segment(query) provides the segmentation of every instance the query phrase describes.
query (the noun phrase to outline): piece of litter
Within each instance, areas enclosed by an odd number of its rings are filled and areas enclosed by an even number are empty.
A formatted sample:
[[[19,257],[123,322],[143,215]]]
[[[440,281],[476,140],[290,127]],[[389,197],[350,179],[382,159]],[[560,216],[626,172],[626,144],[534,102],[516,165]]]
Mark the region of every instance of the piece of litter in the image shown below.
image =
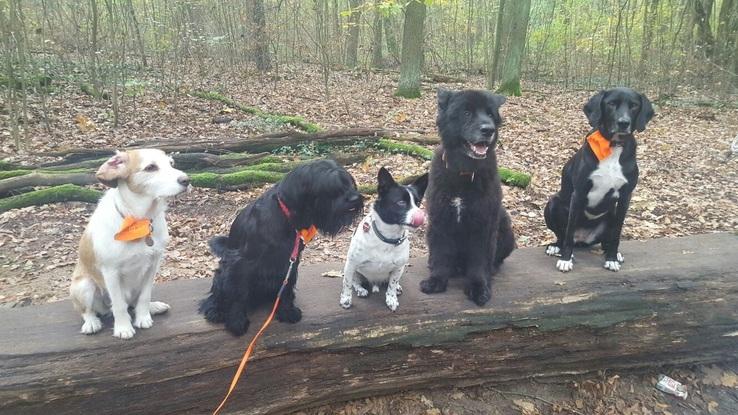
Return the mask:
[[[661,374],[658,379],[656,386],[656,388],[666,393],[674,395],[683,399],[686,399],[688,394],[686,387],[679,382],[665,375]]]
[[[340,278],[342,277],[342,273],[341,271],[333,270],[329,270],[320,275],[323,277],[330,278]]]

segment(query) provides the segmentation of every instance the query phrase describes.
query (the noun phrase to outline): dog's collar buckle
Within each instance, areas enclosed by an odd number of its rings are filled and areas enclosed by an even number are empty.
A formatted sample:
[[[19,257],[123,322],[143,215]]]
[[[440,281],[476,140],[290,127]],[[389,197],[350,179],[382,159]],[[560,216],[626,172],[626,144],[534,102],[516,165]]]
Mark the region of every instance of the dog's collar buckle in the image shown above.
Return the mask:
[[[407,232],[403,232],[402,236],[399,238],[388,238],[381,233],[376,225],[376,221],[372,220],[371,225],[374,232],[381,241],[393,245],[398,246],[405,242],[407,238]]]

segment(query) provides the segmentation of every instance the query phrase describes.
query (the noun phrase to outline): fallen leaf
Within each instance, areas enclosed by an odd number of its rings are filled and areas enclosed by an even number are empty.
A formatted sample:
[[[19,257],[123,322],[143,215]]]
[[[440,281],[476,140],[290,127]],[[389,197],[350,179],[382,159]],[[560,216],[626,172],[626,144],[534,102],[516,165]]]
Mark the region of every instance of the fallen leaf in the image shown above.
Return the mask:
[[[512,401],[521,410],[521,414],[526,415],[535,415],[539,414],[538,410],[533,403],[526,400],[518,399]]]

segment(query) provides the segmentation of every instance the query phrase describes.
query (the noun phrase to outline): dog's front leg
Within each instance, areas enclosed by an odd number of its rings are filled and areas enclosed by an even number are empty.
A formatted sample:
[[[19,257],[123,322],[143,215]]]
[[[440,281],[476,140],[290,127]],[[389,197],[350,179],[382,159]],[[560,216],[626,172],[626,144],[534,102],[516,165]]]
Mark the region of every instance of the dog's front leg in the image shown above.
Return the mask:
[[[448,236],[440,232],[435,231],[435,227],[430,226],[427,235],[428,240],[429,254],[428,265],[430,272],[429,278],[425,279],[420,282],[420,290],[426,294],[445,292],[447,288],[448,278],[456,271],[457,257],[457,244],[453,241],[449,240]]]
[[[151,302],[151,295],[154,279],[160,267],[161,261],[161,257],[146,270],[142,290],[138,298],[134,311],[135,317],[133,325],[138,328],[149,328],[153,325],[153,321],[151,314],[158,314],[166,312],[171,307],[167,304],[162,302]]]
[[[386,293],[386,304],[390,310],[395,311],[399,305],[398,296],[400,292],[400,287],[399,283],[400,279],[403,274],[405,269],[405,264],[402,267],[395,269],[391,272]]]
[[[294,303],[295,298],[294,287],[297,276],[296,270],[293,270],[294,278],[290,278],[287,285],[284,288],[276,314],[277,321],[291,323],[296,323],[300,321],[302,316],[301,310]],[[299,264],[296,262],[295,267]]]
[[[613,221],[606,231],[605,239],[603,242],[603,247],[605,251],[605,261],[604,268],[616,272],[620,271],[621,263],[625,261],[619,250],[619,244],[625,217],[628,209],[632,193],[632,190],[623,193],[617,203]]]
[[[492,273],[495,272],[492,262],[496,255],[498,231],[493,229],[488,240],[490,244],[481,243],[473,244],[467,255],[466,266],[466,271],[467,285],[465,288],[465,292],[468,298],[479,306],[483,306],[490,300],[491,296],[490,286]],[[478,241],[483,241],[487,238],[480,237],[474,239]]]
[[[361,297],[366,297],[368,294],[367,290],[360,286],[356,278],[356,269],[349,255],[344,267],[343,274],[343,280],[342,289],[340,297],[340,303],[342,307],[347,309],[351,307],[352,303],[352,289],[357,289],[357,294]]]
[[[573,257],[574,235],[577,223],[580,221],[586,201],[586,192],[582,192],[584,196],[580,196],[579,191],[574,191],[571,196],[567,221],[566,225],[565,236],[561,250],[561,255],[556,265],[557,269],[562,272],[567,272],[573,270]]]
[[[114,331],[113,336],[123,339],[128,339],[134,336],[135,330],[131,323],[131,318],[128,312],[128,304],[120,282],[121,274],[115,269],[101,269],[102,273],[111,302],[111,307],[114,318]]]

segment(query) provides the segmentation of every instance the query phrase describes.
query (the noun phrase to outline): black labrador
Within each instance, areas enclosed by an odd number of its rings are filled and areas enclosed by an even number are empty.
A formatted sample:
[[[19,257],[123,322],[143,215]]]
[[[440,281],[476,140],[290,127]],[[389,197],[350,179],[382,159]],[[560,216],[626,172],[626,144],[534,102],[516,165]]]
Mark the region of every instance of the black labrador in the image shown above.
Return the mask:
[[[583,110],[593,128],[583,145],[565,165],[562,172],[561,188],[547,203],[544,214],[547,227],[555,233],[557,241],[546,248],[547,255],[561,256],[556,265],[558,271],[567,272],[573,270],[573,247],[578,246],[588,246],[601,243],[605,254],[604,268],[618,272],[624,259],[618,249],[623,223],[639,173],[636,161],[636,142],[633,131],[643,132],[654,113],[652,106],[646,96],[631,89],[622,87],[599,92],[588,101]]]

